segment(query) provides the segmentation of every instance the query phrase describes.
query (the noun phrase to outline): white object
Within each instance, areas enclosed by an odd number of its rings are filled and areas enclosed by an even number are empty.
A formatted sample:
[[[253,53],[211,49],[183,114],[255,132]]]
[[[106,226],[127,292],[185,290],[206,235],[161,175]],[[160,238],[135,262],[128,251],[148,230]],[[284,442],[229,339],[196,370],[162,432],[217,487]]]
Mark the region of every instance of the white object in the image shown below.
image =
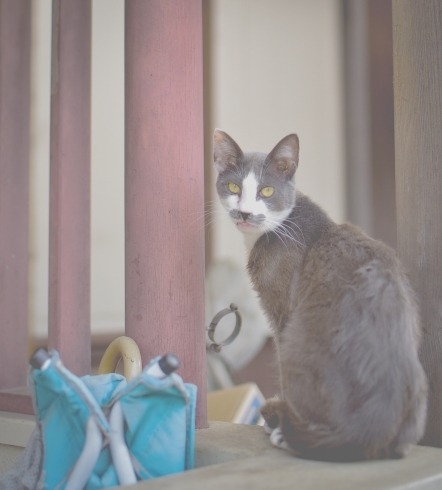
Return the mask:
[[[165,354],[165,355],[158,360],[158,361],[153,364],[146,370],[146,374],[160,379],[164,378],[173,372],[179,367],[180,363],[178,359],[175,355],[171,354]]]
[[[146,374],[160,379],[166,377],[166,375],[159,365],[158,361],[157,363],[154,363],[146,372]]]
[[[137,480],[128,448],[126,444],[124,433],[124,414],[120,402],[117,401],[113,406],[109,418],[110,432],[110,449],[112,458],[120,485],[129,485],[137,482]],[[150,366],[146,373],[154,377],[163,378],[178,367],[179,363],[177,357],[167,354],[157,362]]]
[[[69,477],[65,490],[81,490],[84,488],[91,473],[96,464],[102,448],[103,438],[97,423],[91,415],[87,423],[85,444],[82,452],[75,465]]]
[[[137,481],[128,449],[124,437],[124,414],[120,402],[116,402],[113,406],[110,414],[109,421],[111,431],[110,436],[110,449],[113,461],[120,485],[126,485],[138,482]]]

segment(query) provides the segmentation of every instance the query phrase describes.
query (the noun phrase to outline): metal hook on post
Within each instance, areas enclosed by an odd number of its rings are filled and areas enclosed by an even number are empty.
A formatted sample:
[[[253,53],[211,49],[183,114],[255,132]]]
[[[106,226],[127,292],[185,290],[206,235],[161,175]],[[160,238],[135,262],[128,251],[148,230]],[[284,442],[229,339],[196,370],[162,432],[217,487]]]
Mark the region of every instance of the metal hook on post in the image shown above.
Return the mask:
[[[240,313],[236,304],[232,303],[229,308],[224,309],[217,313],[210,324],[207,328],[208,336],[212,343],[209,347],[212,351],[219,353],[223,347],[230,344],[235,340],[239,333],[241,328],[242,320]],[[234,329],[232,333],[223,341],[217,342],[214,337],[216,328],[220,320],[224,317],[230,313],[234,313],[236,317],[236,321]]]

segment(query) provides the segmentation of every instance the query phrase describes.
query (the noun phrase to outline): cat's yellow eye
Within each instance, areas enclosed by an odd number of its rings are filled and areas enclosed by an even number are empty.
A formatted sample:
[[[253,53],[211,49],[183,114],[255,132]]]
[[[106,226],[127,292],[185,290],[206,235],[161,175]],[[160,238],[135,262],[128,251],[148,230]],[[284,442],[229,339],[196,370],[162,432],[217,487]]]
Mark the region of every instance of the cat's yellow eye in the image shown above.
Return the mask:
[[[240,188],[237,184],[230,182],[229,181],[228,187],[230,192],[232,192],[234,194],[239,194],[240,190]]]
[[[274,188],[270,186],[262,188],[260,192],[261,196],[267,198],[271,197],[274,193]]]

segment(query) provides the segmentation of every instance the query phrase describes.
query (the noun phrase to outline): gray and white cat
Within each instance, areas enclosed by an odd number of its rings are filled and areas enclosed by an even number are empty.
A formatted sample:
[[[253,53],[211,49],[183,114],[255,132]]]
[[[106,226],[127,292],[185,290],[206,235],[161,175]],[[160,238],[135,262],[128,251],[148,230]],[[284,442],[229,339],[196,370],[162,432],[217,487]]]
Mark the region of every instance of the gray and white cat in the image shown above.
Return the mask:
[[[394,251],[381,242],[371,239],[354,225],[334,223],[317,204],[296,190],[294,177],[298,164],[299,144],[297,135],[291,134],[282,139],[268,155],[260,153],[243,153],[232,137],[217,129],[214,135],[214,164],[218,173],[216,185],[221,202],[240,231],[244,233],[249,251],[248,271],[274,333],[280,366],[282,396],[267,401],[262,410],[273,445],[292,450],[301,457],[338,461],[403,457],[422,436],[425,428],[427,401],[427,380],[418,357],[420,325],[417,305],[410,284]]]

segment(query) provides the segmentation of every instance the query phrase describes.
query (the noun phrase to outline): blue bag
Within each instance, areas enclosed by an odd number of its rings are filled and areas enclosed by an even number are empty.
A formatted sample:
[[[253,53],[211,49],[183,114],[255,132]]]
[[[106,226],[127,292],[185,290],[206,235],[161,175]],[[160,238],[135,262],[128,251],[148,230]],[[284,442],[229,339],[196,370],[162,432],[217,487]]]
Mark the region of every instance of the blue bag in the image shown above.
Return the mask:
[[[148,370],[159,358],[155,359],[135,378],[128,383],[122,375],[110,374],[77,378],[63,366],[56,351],[52,351],[50,364],[44,369],[34,369],[30,375],[30,384],[34,394],[37,422],[43,443],[43,464],[37,488],[68,490],[75,488],[100,489],[127,483],[132,480],[121,481],[122,465],[128,464],[136,482],[183,471],[193,468],[195,406],[197,389],[195,385],[184,383],[178,375],[172,373],[161,379],[149,375]],[[116,418],[122,429],[120,440],[116,436],[112,420]],[[112,458],[113,451],[125,451],[127,458]],[[84,480],[81,485],[72,483],[76,471]],[[87,467],[78,468],[80,459]]]

